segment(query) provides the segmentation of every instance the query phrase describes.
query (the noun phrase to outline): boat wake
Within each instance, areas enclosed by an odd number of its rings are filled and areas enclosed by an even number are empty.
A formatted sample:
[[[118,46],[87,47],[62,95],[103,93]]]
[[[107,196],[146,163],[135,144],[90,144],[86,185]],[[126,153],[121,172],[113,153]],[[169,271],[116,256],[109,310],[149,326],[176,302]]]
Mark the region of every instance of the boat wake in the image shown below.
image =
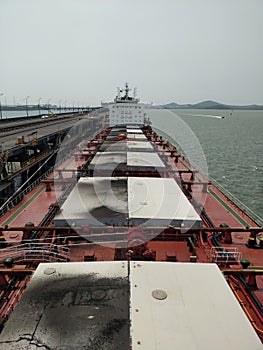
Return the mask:
[[[224,119],[224,116],[212,115],[196,114],[184,113],[183,115],[193,116],[197,116],[211,118],[220,119]]]

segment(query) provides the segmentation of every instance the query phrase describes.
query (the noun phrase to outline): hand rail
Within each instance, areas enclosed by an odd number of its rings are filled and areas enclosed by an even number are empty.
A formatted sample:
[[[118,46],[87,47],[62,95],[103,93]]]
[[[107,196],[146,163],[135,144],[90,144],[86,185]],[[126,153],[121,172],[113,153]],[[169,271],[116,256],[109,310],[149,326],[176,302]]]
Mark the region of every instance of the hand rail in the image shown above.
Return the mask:
[[[48,170],[32,183],[21,192],[16,195],[15,197],[10,200],[7,201],[1,208],[0,213],[0,217],[10,210],[23,199],[25,195],[32,191],[32,189],[36,187],[41,181],[43,179],[50,175],[50,174],[53,170],[53,167]]]
[[[1,206],[0,211],[0,217],[1,217],[7,212],[10,210],[16,205],[23,199],[25,195],[32,191],[32,189],[36,187],[40,182],[51,174],[54,170],[54,166],[52,166],[43,174],[27,187],[22,191],[20,192],[15,196],[11,199],[9,199]],[[67,157],[64,157],[57,162],[56,165],[60,165]]]
[[[25,243],[20,245],[12,246],[7,248],[1,249],[0,254],[0,260],[4,260],[7,258],[13,258],[17,261],[37,260],[46,261],[65,261],[69,260],[70,256],[70,248],[63,245],[58,245],[47,243]]]
[[[229,191],[214,179],[213,177],[209,176],[209,181],[214,185],[231,201],[257,224],[260,226],[263,226],[263,218],[261,217],[248,207],[241,201]],[[186,156],[181,148],[177,143],[176,145],[175,145],[180,152],[184,157],[188,161],[187,156]],[[196,168],[200,171],[200,174],[205,174],[206,172],[200,168]],[[174,140],[172,140],[171,144],[173,145]],[[160,131],[158,128],[156,129]],[[195,166],[195,164],[191,163]]]
[[[213,178],[212,177],[208,178],[210,179],[211,183],[215,185],[226,197],[230,200],[240,209],[247,215],[257,224],[260,226],[263,226],[263,218],[262,218],[252,210],[249,208],[242,202],[229,191],[225,188]]]

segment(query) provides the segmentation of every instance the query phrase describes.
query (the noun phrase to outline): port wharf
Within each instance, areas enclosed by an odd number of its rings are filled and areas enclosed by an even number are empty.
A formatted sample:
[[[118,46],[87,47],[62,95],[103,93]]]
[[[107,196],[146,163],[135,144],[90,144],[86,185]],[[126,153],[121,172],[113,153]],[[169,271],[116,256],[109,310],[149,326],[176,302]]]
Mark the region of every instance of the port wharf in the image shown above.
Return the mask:
[[[69,130],[80,120],[88,120],[96,108],[88,108],[87,110],[73,113],[67,112],[59,114],[41,115],[4,119],[0,121],[0,135],[1,139],[0,150],[0,206],[16,191],[20,184],[27,182],[32,175],[32,180],[27,183],[29,185],[46,173],[53,165],[57,150]],[[96,127],[96,118],[90,118],[90,124],[91,128]],[[68,147],[72,147],[74,143],[74,137],[68,143]]]

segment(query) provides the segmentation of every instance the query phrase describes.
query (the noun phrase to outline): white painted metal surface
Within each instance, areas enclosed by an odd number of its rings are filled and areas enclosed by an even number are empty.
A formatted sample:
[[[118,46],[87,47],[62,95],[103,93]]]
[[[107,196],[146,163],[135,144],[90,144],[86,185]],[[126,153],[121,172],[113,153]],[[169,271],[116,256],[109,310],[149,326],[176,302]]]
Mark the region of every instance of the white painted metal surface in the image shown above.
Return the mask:
[[[54,219],[54,224],[58,226],[70,224],[72,226],[85,225],[98,226],[115,224],[124,225],[127,221],[128,203],[127,192],[127,178],[109,177],[84,177],[79,179],[78,183],[75,186],[64,203],[61,208],[61,212],[56,215]],[[114,218],[112,218],[114,212]]]
[[[126,177],[85,177],[80,179],[64,203],[61,208],[61,212],[56,215],[53,222],[57,226],[62,226],[68,224],[72,226],[87,225],[95,226],[108,225],[128,225],[128,220],[132,220],[131,225],[166,226],[171,225],[178,226],[183,223],[187,226],[192,225],[202,225],[202,221],[197,213],[180,188],[174,179],[168,178],[162,178]]]
[[[142,125],[144,121],[144,106],[133,102],[124,102],[122,103],[116,103],[110,104],[108,105],[109,111],[109,116],[110,126],[125,124],[125,125],[130,124],[135,124]]]
[[[110,152],[104,151],[106,152],[97,152],[95,156],[91,161],[90,165],[95,166],[102,167],[100,166],[112,167],[112,165],[117,165],[121,163],[126,164],[129,166],[137,166],[142,168],[149,167],[161,168],[165,168],[165,165],[157,153],[151,152]]]
[[[153,147],[151,143],[150,142],[136,141],[127,141],[127,146],[129,150],[136,149],[146,149],[153,150]]]
[[[129,214],[131,218],[138,218],[159,219],[196,222],[202,222],[199,216],[178,185],[174,179],[170,178],[144,178],[128,177],[128,193],[129,203],[128,201]]]
[[[117,165],[121,163],[126,163],[127,161],[127,156],[125,152],[97,152],[95,156],[90,163],[90,164],[94,166],[109,165],[113,164]]]
[[[199,264],[183,263],[131,262],[130,274],[131,286],[131,316],[132,350],[170,350],[174,349],[187,350],[257,350],[262,349],[262,344],[230,289],[216,264]],[[157,296],[162,295],[159,299],[155,297],[155,290]]]
[[[73,263],[54,263],[40,264],[33,276],[19,304],[16,308],[1,334],[0,341],[0,350],[9,350],[63,349],[68,350],[87,349],[105,349],[110,350],[130,348],[129,328],[129,291],[127,262],[92,262],[92,264],[80,262]]]
[[[117,261],[111,262],[93,262],[92,265],[88,263],[79,262],[63,263],[44,263],[39,265],[32,278],[30,283],[31,289],[33,286],[41,281],[46,279],[45,271],[50,268],[55,269],[55,273],[52,277],[56,280],[57,276],[62,276],[66,279],[67,277],[76,276],[76,277],[81,276],[89,275],[91,272],[94,276],[97,275],[101,278],[122,278],[127,277],[127,270],[128,272],[127,262]]]
[[[127,126],[127,133],[134,133],[143,134],[143,133],[141,129],[142,128],[128,128]]]
[[[127,165],[130,166],[138,166],[143,168],[145,167],[164,168],[165,168],[165,166],[163,162],[160,158],[158,154],[153,152],[128,152],[127,155]]]
[[[147,350],[171,350],[175,349],[186,350],[260,350],[263,346],[216,264],[212,264],[127,261],[107,262],[44,263],[39,265],[21,299],[1,333],[0,348],[4,350],[67,349],[71,350],[88,348],[114,350],[118,349]]]
[[[128,139],[131,140],[129,139],[140,140],[147,140],[146,136],[144,134],[136,133],[128,133],[127,136]]]

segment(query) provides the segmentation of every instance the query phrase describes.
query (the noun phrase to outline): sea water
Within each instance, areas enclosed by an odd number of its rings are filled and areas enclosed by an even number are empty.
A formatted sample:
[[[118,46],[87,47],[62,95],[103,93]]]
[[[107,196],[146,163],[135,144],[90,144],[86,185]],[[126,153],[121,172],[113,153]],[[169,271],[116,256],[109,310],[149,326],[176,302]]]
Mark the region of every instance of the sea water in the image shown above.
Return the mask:
[[[18,110],[14,111],[4,110],[2,112],[2,119],[4,120],[8,119],[13,118],[27,117],[27,113],[26,110]],[[48,111],[48,109],[34,110],[28,110],[28,116],[36,116],[46,114],[48,114],[52,112],[57,112],[57,110],[55,109],[50,108]],[[62,111],[63,112],[64,112],[63,108]],[[1,119],[0,122],[1,124]],[[68,113],[68,110],[67,111]]]
[[[154,127],[166,134],[176,141],[184,152],[187,158],[199,168],[207,170],[209,176],[213,178],[229,191],[248,207],[261,217],[263,217],[263,111],[217,110],[178,110],[156,109],[147,109],[147,115],[149,115]]]

